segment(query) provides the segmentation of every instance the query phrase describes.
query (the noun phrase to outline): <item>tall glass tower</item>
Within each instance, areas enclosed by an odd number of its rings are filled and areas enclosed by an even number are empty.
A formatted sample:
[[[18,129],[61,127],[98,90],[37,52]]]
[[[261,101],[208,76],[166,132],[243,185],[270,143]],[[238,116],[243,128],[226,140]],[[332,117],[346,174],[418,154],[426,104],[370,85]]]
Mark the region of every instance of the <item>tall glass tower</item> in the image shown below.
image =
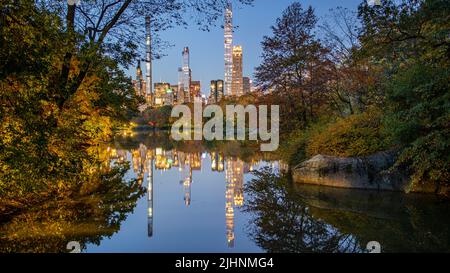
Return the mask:
[[[151,20],[150,16],[146,16],[146,88],[145,93],[147,100],[150,105],[153,105],[152,80],[152,65],[151,38]]]
[[[225,12],[224,31],[224,43],[225,51],[224,55],[225,65],[224,83],[225,87],[225,95],[228,96],[232,94],[232,74],[233,70],[232,55],[232,49],[233,51],[232,44],[233,37],[232,16],[232,7],[231,2],[228,2]]]
[[[184,91],[185,98],[184,102],[191,102],[190,95],[191,75],[191,71],[189,61],[189,49],[188,47],[184,47],[182,54],[183,61],[182,66],[182,70],[183,78],[182,83]]]

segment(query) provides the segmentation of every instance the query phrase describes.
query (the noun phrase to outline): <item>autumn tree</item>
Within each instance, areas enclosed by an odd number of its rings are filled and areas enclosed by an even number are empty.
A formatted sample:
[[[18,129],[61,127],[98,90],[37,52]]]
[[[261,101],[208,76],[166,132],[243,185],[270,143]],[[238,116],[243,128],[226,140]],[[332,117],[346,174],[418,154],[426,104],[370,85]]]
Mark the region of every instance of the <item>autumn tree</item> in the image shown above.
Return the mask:
[[[285,99],[284,104],[286,110],[280,119],[294,120],[303,127],[316,117],[321,106],[325,100],[327,76],[330,68],[327,56],[328,50],[322,46],[320,42],[314,35],[317,19],[312,8],[303,9],[300,3],[296,2],[288,7],[272,28],[272,36],[264,36],[262,43],[262,55],[263,61],[261,65],[257,67],[255,75],[257,84],[266,90],[273,90],[279,96]]]
[[[360,55],[361,47],[359,36],[361,28],[361,24],[356,12],[340,7],[331,10],[319,27],[324,39],[324,43],[329,50],[329,58],[332,63],[331,76],[328,85],[329,93],[329,97],[333,106],[341,116],[345,116],[365,111],[368,106],[379,104],[383,102],[383,92],[380,82],[380,76],[382,68],[379,64],[370,63],[370,58]]]

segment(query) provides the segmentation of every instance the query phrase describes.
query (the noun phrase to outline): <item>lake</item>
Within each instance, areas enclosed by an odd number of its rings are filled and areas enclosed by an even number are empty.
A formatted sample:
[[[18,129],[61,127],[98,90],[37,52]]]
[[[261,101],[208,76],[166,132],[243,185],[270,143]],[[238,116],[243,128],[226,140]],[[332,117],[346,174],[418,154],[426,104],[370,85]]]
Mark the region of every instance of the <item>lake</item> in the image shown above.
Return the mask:
[[[109,192],[103,196],[99,196],[100,204],[110,204],[92,213],[83,212],[80,207],[67,204],[49,205],[14,217],[0,226],[0,250],[5,251],[67,252],[65,246],[70,241],[81,242],[83,252],[239,252],[366,252],[368,242],[375,242],[380,245],[382,252],[423,252],[446,251],[450,250],[449,223],[450,208],[448,202],[429,195],[404,194],[400,193],[342,189],[296,184],[289,179],[288,166],[273,155],[263,153],[235,142],[210,143],[194,142],[179,143],[171,141],[166,131],[117,136],[114,141],[103,148],[107,156],[106,166],[125,164],[130,166],[122,181],[134,181],[140,194],[123,196]]]

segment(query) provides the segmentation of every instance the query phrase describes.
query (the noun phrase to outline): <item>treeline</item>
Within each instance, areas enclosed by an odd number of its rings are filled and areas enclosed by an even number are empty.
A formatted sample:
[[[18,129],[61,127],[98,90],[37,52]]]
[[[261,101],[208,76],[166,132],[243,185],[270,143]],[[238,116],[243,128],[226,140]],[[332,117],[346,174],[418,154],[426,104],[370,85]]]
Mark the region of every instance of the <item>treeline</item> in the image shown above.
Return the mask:
[[[357,156],[370,154],[381,150],[396,149],[400,153],[394,168],[400,168],[411,175],[413,188],[420,183],[427,183],[442,192],[449,186],[450,144],[449,56],[450,52],[450,7],[445,0],[406,0],[398,1],[382,0],[380,5],[369,5],[365,0],[360,4],[356,13],[342,8],[333,9],[323,22],[319,22],[311,7],[305,8],[299,3],[291,4],[273,26],[271,35],[264,37],[262,44],[263,52],[261,65],[256,69],[257,84],[271,94],[261,98],[259,103],[275,103],[281,106],[281,120],[282,145],[280,153],[293,165],[318,153],[339,156]]]

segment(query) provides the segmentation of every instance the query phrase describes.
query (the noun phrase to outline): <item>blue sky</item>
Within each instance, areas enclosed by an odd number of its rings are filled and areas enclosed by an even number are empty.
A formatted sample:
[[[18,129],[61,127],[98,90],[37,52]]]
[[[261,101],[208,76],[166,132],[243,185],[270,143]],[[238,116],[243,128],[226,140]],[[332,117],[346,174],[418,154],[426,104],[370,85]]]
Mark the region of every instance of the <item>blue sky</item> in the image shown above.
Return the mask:
[[[209,32],[200,31],[194,26],[190,26],[186,29],[182,27],[173,28],[160,34],[161,38],[174,45],[163,52],[167,55],[159,60],[155,60],[153,64],[153,82],[165,81],[176,85],[178,79],[177,69],[181,66],[181,52],[184,46],[190,46],[190,61],[192,72],[192,79],[201,81],[203,94],[209,95],[209,81],[215,79],[223,79],[224,69],[224,61],[223,30],[220,26],[223,22],[218,22],[216,27],[211,28]],[[239,26],[234,32],[233,45],[243,45],[243,75],[253,78],[254,68],[260,64],[261,47],[260,43],[264,35],[271,35],[270,26],[274,25],[276,18],[280,17],[283,10],[289,6],[295,0],[256,0],[252,6],[233,5],[233,24]],[[327,15],[330,9],[339,6],[345,7],[354,11],[362,0],[300,0],[304,7],[311,5],[319,19]],[[132,67],[129,71],[134,78],[136,68]]]

